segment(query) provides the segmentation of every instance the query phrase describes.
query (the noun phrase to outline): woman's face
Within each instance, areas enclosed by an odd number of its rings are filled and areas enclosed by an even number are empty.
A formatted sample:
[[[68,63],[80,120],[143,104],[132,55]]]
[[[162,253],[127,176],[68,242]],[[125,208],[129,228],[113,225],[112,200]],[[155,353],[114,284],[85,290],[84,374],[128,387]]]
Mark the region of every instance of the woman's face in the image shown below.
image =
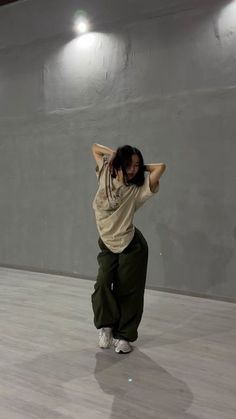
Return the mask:
[[[130,180],[134,177],[135,177],[139,170],[140,166],[140,162],[139,157],[136,154],[132,155],[132,156],[130,165],[126,168],[127,176],[128,176],[128,180]]]

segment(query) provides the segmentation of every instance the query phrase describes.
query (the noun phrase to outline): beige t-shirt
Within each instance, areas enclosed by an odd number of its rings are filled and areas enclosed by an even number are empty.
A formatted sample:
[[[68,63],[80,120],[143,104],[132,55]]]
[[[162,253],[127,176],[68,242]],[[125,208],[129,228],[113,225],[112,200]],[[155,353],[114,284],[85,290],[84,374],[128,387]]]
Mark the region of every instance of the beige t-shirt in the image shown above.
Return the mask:
[[[100,237],[107,247],[114,253],[120,253],[127,247],[133,238],[135,229],[133,225],[133,219],[135,211],[143,205],[154,193],[150,190],[149,181],[149,173],[145,178],[144,186],[139,186],[133,185],[127,186],[120,182],[116,179],[111,177],[110,171],[108,167],[108,156],[103,156],[96,169],[99,186],[93,202],[93,208],[95,212],[96,223]],[[159,187],[156,188],[155,193],[158,191]]]

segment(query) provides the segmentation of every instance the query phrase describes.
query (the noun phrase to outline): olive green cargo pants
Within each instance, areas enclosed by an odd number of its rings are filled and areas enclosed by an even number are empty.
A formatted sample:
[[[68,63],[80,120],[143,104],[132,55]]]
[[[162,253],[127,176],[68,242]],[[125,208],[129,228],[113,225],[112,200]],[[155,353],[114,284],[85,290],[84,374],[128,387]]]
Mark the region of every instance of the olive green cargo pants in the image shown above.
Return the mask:
[[[119,253],[113,253],[107,248],[100,238],[98,242],[101,250],[98,256],[99,271],[92,296],[92,304],[94,315],[94,323],[96,328],[109,327],[113,328],[113,337],[116,339],[123,339],[132,342],[136,340],[138,335],[137,330],[141,320],[143,311],[144,293],[146,278],[148,255],[148,244],[139,230],[135,228],[135,234],[133,239],[126,249]]]

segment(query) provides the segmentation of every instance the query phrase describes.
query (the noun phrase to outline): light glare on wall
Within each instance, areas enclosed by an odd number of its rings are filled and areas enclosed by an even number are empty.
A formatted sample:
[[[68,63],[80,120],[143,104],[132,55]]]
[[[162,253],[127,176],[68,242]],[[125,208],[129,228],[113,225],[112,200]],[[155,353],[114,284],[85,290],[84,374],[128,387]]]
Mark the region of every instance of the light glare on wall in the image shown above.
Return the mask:
[[[226,5],[225,7],[222,7],[221,13],[220,13],[218,22],[220,34],[226,34],[230,37],[232,37],[232,35],[236,33],[236,1],[234,0]]]
[[[89,24],[86,18],[80,19],[80,18],[76,21],[75,25],[75,29],[78,34],[83,34],[87,32],[88,32],[89,28]]]

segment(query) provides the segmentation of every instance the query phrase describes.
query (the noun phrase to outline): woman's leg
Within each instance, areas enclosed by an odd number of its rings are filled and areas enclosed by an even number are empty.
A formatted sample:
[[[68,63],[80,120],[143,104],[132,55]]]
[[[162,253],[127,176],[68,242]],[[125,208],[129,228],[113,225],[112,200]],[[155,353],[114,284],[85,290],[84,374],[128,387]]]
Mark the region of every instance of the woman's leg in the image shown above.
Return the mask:
[[[98,273],[97,280],[94,287],[94,292],[91,297],[93,310],[94,314],[94,324],[97,329],[108,327],[113,328],[113,325],[118,321],[119,317],[119,310],[115,299],[113,293],[113,285],[116,277],[119,260],[118,254],[112,253],[104,244],[100,238],[98,242],[101,250],[98,256],[98,260],[99,268]]]
[[[143,311],[144,292],[145,288],[148,256],[148,246],[146,241],[139,230],[136,229],[134,237],[131,243],[123,252],[119,254],[119,264],[117,276],[117,279],[114,284],[114,294],[118,302],[120,317],[113,330],[113,336],[117,339],[123,339],[131,342],[136,340],[138,335],[137,330],[141,320]]]

